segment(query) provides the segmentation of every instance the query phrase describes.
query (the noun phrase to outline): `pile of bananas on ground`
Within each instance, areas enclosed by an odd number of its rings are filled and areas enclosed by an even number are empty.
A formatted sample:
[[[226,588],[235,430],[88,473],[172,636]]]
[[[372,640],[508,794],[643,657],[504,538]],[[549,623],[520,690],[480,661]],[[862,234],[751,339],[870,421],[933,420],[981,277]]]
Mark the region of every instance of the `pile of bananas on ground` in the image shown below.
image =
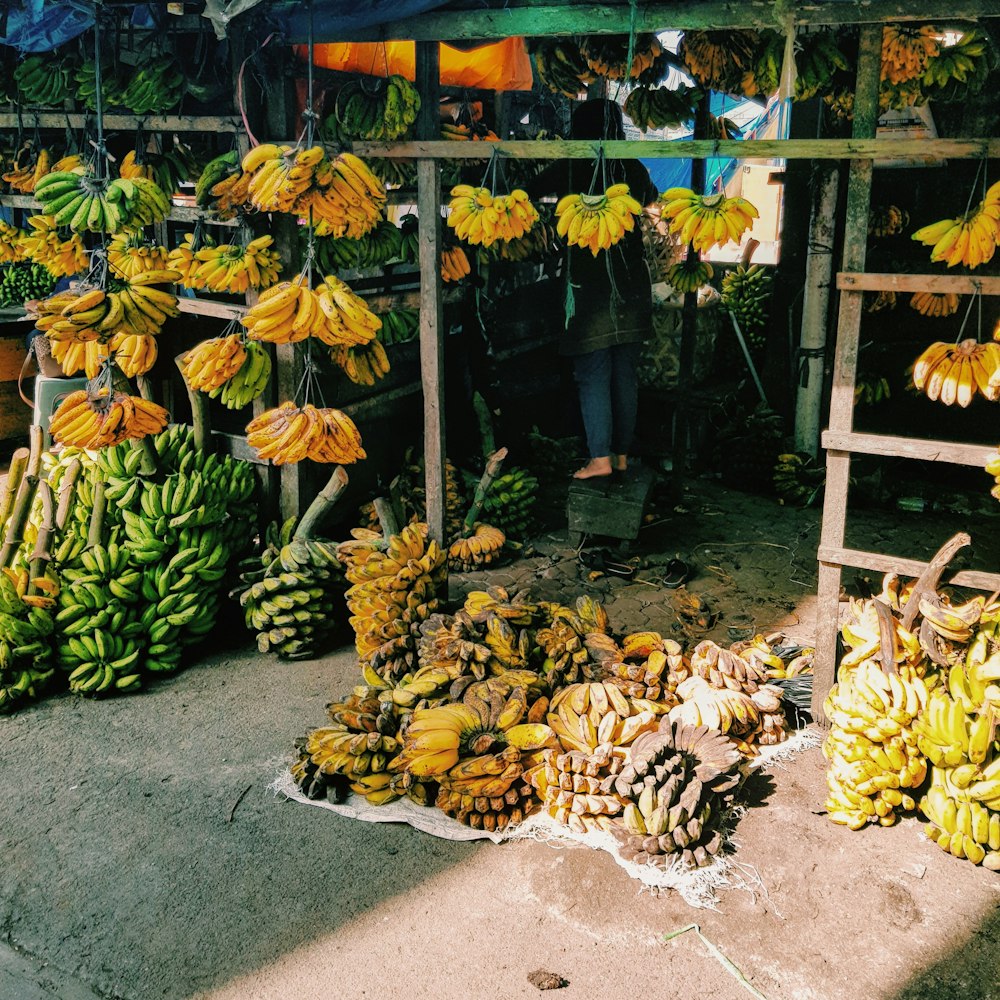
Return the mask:
[[[908,212],[893,204],[873,206],[869,213],[868,232],[870,236],[882,238],[898,235],[909,225],[910,219]]]
[[[535,39],[530,42],[532,59],[537,77],[552,91],[573,100],[578,99],[582,91],[598,78],[581,52],[580,47],[573,39]]]
[[[26,262],[0,266],[0,308],[22,305],[26,301],[43,298],[51,293],[57,280],[48,270],[40,265]]]
[[[626,99],[623,107],[626,115],[643,132],[668,128],[678,128],[693,117],[696,105],[702,96],[698,89],[682,87],[674,90],[665,87],[653,88],[638,87],[631,91]]]
[[[69,394],[61,403],[51,419],[49,430],[54,441],[64,445],[88,449],[97,449],[114,446],[126,440],[138,440],[161,431],[167,426],[168,412],[157,404],[127,393],[104,388],[94,391],[83,389]]]
[[[378,315],[383,324],[378,332],[378,340],[385,346],[407,343],[415,339],[419,332],[419,309],[399,308]]]
[[[71,80],[72,71],[65,58],[55,53],[39,53],[26,56],[17,66],[13,73],[18,93],[18,101],[20,105],[44,107],[62,107],[67,99],[72,96]]]
[[[452,188],[447,223],[455,232],[456,237],[470,244],[488,247],[497,241],[508,242],[519,239],[529,232],[539,216],[524,190],[517,189],[506,195],[495,195],[487,188],[468,185],[458,185]]]
[[[122,105],[136,115],[165,114],[178,105],[186,90],[187,78],[172,55],[163,55],[138,66],[122,92],[120,100]]]
[[[317,407],[311,404],[300,406],[288,401],[255,417],[247,426],[247,444],[256,450],[260,458],[272,461],[276,465],[299,462],[306,458],[316,462],[345,465],[354,463],[366,457],[358,430],[351,418],[341,411],[330,407]]]
[[[614,184],[601,194],[569,194],[560,199],[555,209],[558,235],[566,239],[568,245],[590,250],[595,258],[601,250],[607,250],[635,228],[636,217],[641,215],[642,207],[637,200],[630,195],[628,184]]]
[[[242,294],[251,289],[260,291],[277,284],[282,265],[278,251],[269,249],[273,244],[273,237],[266,234],[244,242],[217,244],[209,238],[202,238],[200,248],[194,249],[194,233],[186,234],[181,244],[170,252],[167,265],[180,271],[182,285],[186,287],[230,294]]]
[[[252,175],[243,172],[239,155],[235,149],[209,161],[202,171],[195,185],[195,197],[198,207],[208,210],[222,220],[231,219],[249,204],[249,186]]]
[[[82,63],[74,70],[73,81],[75,85],[74,96],[87,110],[96,111],[97,101],[96,62],[91,57]],[[106,112],[111,106],[122,106],[123,82],[116,71],[113,61],[109,59],[101,59],[101,86],[102,108]]]
[[[683,294],[695,293],[710,281],[714,275],[714,269],[710,263],[701,260],[697,253],[689,251],[685,259],[668,267],[665,274],[665,281],[672,287]]]
[[[57,226],[65,226],[77,233],[86,231],[113,234],[125,229],[151,225],[163,221],[171,212],[171,198],[153,181],[143,178],[129,179],[121,177],[109,180],[98,178],[82,166],[70,170],[49,172],[36,183],[34,193],[45,214],[53,217]]]
[[[656,83],[665,73],[667,66],[663,58],[663,48],[655,34],[638,34],[634,38],[626,35],[599,35],[585,36],[580,43],[580,53],[595,76],[611,80],[632,79]],[[633,57],[629,64],[629,52]]]
[[[367,78],[350,81],[341,88],[336,97],[334,114],[327,119],[325,126],[330,141],[341,142],[355,140],[395,140],[404,137],[415,122],[420,108],[420,96],[414,84],[401,75],[391,75],[386,78]]]
[[[741,93],[744,79],[753,68],[760,41],[758,33],[754,31],[689,31],[684,33],[678,53],[690,75],[702,86],[725,93]]]
[[[329,160],[321,146],[304,149],[297,147],[262,144],[250,151],[242,161],[242,171],[250,176],[248,192],[250,202],[260,211],[292,213],[317,225],[323,223],[331,236],[362,237],[379,222],[386,198],[385,188],[361,159],[346,151]]]
[[[283,282],[264,291],[256,302],[241,319],[252,339],[279,344],[296,343],[313,336],[332,348],[364,345],[374,340],[382,321],[368,309],[367,304],[336,276],[328,275],[315,290],[306,283],[306,275],[298,275],[294,280]]]
[[[280,527],[273,523],[267,528],[264,550],[258,559],[247,560],[240,578],[243,584],[230,595],[238,598],[243,608],[248,629],[257,633],[257,645],[261,653],[274,652],[281,658],[294,659],[310,658],[323,648],[336,623],[335,604],[343,590],[340,566],[333,543],[296,533],[297,519],[292,517]]]
[[[913,294],[910,300],[910,306],[923,315],[933,317],[946,317],[952,315],[958,311],[961,296],[953,293],[918,292]]]
[[[745,266],[741,264],[723,276],[721,297],[722,305],[734,315],[747,341],[752,347],[761,348],[765,346],[768,321],[768,311],[767,304],[773,292],[773,272],[760,265]]]
[[[660,196],[662,217],[669,220],[669,232],[678,236],[681,243],[693,245],[698,253],[704,252],[715,246],[723,246],[730,242],[740,243],[743,236],[752,226],[759,213],[755,206],[742,197],[728,197],[723,193],[708,195],[699,195],[689,188],[677,187],[669,189]]]
[[[982,202],[969,212],[957,218],[947,219],[925,226],[913,233],[912,238],[927,246],[933,247],[930,258],[932,262],[945,261],[948,267],[963,264],[971,269],[989,262],[992,258],[1000,241],[1000,182],[996,182],[988,189]]]
[[[454,246],[443,249],[441,253],[441,267],[440,271],[443,282],[447,283],[460,281],[471,273],[471,265],[463,248],[459,246]]]
[[[12,711],[25,701],[39,697],[52,685],[55,670],[50,636],[54,629],[53,617],[48,608],[30,605],[29,576],[26,568],[16,572],[4,567],[0,572],[0,715]]]
[[[360,238],[321,236],[315,242],[316,261],[323,273],[332,273],[345,268],[364,268],[377,267],[402,256],[403,234],[399,227],[383,219],[370,231]]]
[[[54,218],[48,215],[35,215],[28,218],[30,230],[20,238],[19,248],[24,257],[45,268],[55,277],[68,277],[88,272],[90,258],[79,234],[74,233],[64,236]]]
[[[457,572],[469,572],[481,569],[500,558],[506,543],[506,534],[500,529],[492,525],[477,521],[469,528],[465,528],[459,537],[452,542],[448,550],[448,565],[451,570]]]
[[[978,393],[991,402],[1000,399],[1000,343],[990,342],[981,344],[972,338],[956,343],[937,342],[933,344],[918,357],[913,368],[913,384],[932,400],[949,405],[957,404],[964,409]]]
[[[801,506],[808,506],[815,502],[821,494],[825,480],[825,468],[809,455],[800,453],[788,453],[779,455],[772,477],[772,482],[780,503]],[[870,401],[877,402],[885,397],[873,395]],[[856,402],[870,402],[858,396],[856,391]],[[884,391],[888,393],[887,383]]]

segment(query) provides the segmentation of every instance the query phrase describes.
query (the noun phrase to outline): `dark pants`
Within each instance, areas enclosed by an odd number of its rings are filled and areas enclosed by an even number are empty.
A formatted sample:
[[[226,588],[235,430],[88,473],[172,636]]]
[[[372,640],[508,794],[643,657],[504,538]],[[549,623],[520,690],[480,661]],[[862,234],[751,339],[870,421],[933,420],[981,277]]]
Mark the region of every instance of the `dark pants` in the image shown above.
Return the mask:
[[[636,369],[641,349],[641,343],[616,345],[573,357],[574,375],[577,382],[583,420],[590,457],[597,458],[618,454],[627,454],[632,444],[637,414],[637,380]]]

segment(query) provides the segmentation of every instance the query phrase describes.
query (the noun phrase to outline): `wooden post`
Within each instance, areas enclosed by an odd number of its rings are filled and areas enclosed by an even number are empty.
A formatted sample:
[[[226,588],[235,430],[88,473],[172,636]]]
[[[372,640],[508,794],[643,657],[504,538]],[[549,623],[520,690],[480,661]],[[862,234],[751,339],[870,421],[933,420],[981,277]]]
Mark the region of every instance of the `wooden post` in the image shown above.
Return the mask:
[[[839,182],[839,172],[834,164],[822,164],[817,171],[817,181],[814,189],[807,247],[806,270],[802,310],[799,369],[803,373],[797,389],[794,433],[796,450],[817,457],[819,446],[820,422],[824,391],[825,358],[822,352],[826,346],[830,296],[833,271],[833,257]]]
[[[829,425],[831,432],[851,432],[852,424],[863,293],[842,291],[840,297],[837,340],[834,362]],[[824,723],[823,703],[835,679],[841,579],[841,566],[820,561],[818,572],[818,592],[812,711],[815,721]],[[843,271],[864,271],[866,260],[873,160],[860,159],[850,162],[844,236]],[[855,138],[874,137],[878,114],[878,96],[881,62],[882,24],[868,24],[861,28],[855,96],[853,132]],[[850,453],[830,450],[827,454],[827,473],[820,543],[821,547],[842,548],[844,544],[850,472]]]
[[[424,407],[424,441],[426,512],[430,537],[445,546],[446,482],[446,457],[444,401],[444,343],[442,327],[442,300],[440,270],[441,226],[440,169],[436,160],[421,158],[417,164],[421,302],[420,313],[420,357]],[[440,46],[435,42],[421,42],[416,45],[416,80],[421,99],[421,110],[418,122],[418,136],[424,138],[440,134],[438,122]]]

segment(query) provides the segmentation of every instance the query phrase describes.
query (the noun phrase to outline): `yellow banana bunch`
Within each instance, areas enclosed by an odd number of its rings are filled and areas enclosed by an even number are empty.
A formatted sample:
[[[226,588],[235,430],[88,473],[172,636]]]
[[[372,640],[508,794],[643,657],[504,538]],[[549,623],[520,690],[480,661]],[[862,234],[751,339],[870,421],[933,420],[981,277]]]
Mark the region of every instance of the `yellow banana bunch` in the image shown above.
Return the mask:
[[[52,342],[63,340],[85,342],[100,339],[102,332],[98,327],[108,314],[108,297],[102,289],[77,289],[63,291],[39,302],[37,308],[36,329],[45,332]],[[109,339],[113,331],[109,329],[104,339]]]
[[[60,236],[58,226],[51,215],[35,215],[27,219],[31,230],[21,238],[19,246],[24,257],[44,267],[55,277],[68,277],[85,272],[89,266],[89,256],[80,236],[74,232],[66,240]]]
[[[209,236],[202,235],[198,248],[194,244],[194,233],[186,233],[178,246],[171,249],[167,256],[167,267],[177,271],[180,276],[180,283],[186,288],[199,290],[206,286],[200,276],[200,261],[196,255],[203,248],[210,248],[216,245],[214,240]]]
[[[463,249],[459,246],[443,249],[441,256],[441,275],[443,282],[460,281],[471,272],[471,265]]]
[[[952,315],[958,310],[960,298],[958,294],[948,293],[918,292],[913,294],[910,300],[910,306],[923,315],[933,317],[944,317]]]
[[[354,347],[341,346],[331,350],[331,358],[344,372],[351,381],[359,385],[372,386],[389,372],[390,366],[385,349],[377,338],[367,344]]]
[[[27,235],[25,231],[0,220],[0,264],[16,263],[24,260],[24,252],[22,242]]]
[[[141,230],[117,234],[107,245],[107,258],[115,276],[130,279],[141,273],[148,271],[169,268],[168,255],[165,247],[158,245],[153,241],[146,239]]]
[[[991,457],[984,470],[995,479],[995,484],[990,493],[1000,502],[1000,448],[997,455]]]
[[[676,187],[667,190],[660,198],[663,218],[670,220],[669,231],[678,235],[681,243],[692,244],[697,252],[704,252],[715,246],[723,246],[730,241],[740,243],[744,234],[752,227],[754,219],[759,218],[759,212],[750,202],[741,197],[727,198],[724,193],[702,196],[687,188]]]
[[[154,403],[120,392],[111,393],[105,388],[92,395],[86,390],[79,390],[70,394],[59,406],[52,418],[50,430],[54,440],[64,445],[90,449],[97,449],[113,446],[127,439],[138,439],[161,432],[166,426],[168,415],[165,409]]]
[[[243,345],[242,338],[238,333],[226,336],[220,336],[200,343],[186,353],[182,360],[182,373],[189,386],[194,390],[209,391],[219,388],[227,381],[235,376],[247,359],[247,353]]]
[[[937,36],[938,30],[930,25],[917,26],[890,24],[883,28],[881,67],[881,79],[892,84],[902,84],[923,76],[929,60],[938,55],[941,45]]]
[[[324,222],[332,235],[360,238],[378,223],[386,198],[385,188],[362,160],[348,152],[342,152],[330,161],[321,146],[302,149],[265,143],[252,150],[243,160],[242,170],[250,176],[248,194],[250,202],[261,211],[293,213],[315,223]]]
[[[280,283],[263,292],[258,301],[241,320],[252,339],[275,343],[294,343],[313,336],[332,348],[358,346],[372,342],[383,323],[351,289],[348,285],[335,276],[327,276],[315,291],[306,285],[302,274],[293,281]]]
[[[276,465],[300,461],[305,458],[318,462],[341,464],[351,464],[366,457],[357,428],[351,419],[341,411],[331,408],[318,408],[309,404],[299,408],[294,402],[286,402],[275,408],[267,411],[256,418],[247,426],[247,440],[249,445],[257,451],[260,458],[270,460]]]
[[[52,169],[52,153],[44,147],[36,151],[32,142],[27,142],[14,156],[11,170],[3,173],[1,179],[9,185],[12,191],[25,194],[34,193],[36,183]]]
[[[448,555],[450,568],[456,571],[467,572],[495,561],[499,556],[506,542],[505,534],[498,528],[477,522],[471,536],[457,539],[449,548]]]
[[[129,378],[145,374],[153,368],[158,356],[157,337],[147,334],[135,334],[121,330],[108,341],[107,350],[113,354],[114,360],[125,376]]]
[[[914,364],[913,373],[914,386],[933,400],[949,405],[957,404],[963,408],[968,406],[978,391],[989,401],[1000,399],[1000,343],[993,342],[980,344],[972,338],[956,344],[941,342],[934,343],[918,357]]]
[[[450,228],[454,229],[458,238],[474,245],[490,246],[497,241],[507,242],[523,237],[540,217],[523,189],[516,189],[508,195],[494,195],[486,188],[462,184],[452,188],[447,223]]]
[[[189,287],[204,288],[211,291],[229,293],[245,293],[248,289],[262,290],[274,285],[278,280],[281,265],[278,252],[267,249],[273,244],[273,236],[263,235],[245,244],[230,244],[206,245],[193,252],[189,243],[178,248],[178,256],[186,265],[184,273],[185,283],[192,282]],[[189,262],[187,254],[190,250],[193,254]]]
[[[60,365],[64,374],[70,376],[82,370],[89,379],[96,378],[109,355],[109,346],[96,340],[84,342],[69,340],[58,340],[50,342],[53,357]]]
[[[665,276],[666,282],[681,293],[691,293],[696,292],[711,280],[714,274],[714,270],[711,264],[703,261],[694,253],[690,253],[684,260],[670,266],[667,270]]]
[[[594,256],[618,242],[635,227],[635,217],[641,215],[642,207],[637,200],[630,196],[628,184],[616,184],[608,188],[604,193],[596,195],[570,194],[563,197],[557,204],[555,211],[557,219],[557,233],[567,240],[568,245],[590,249]]]
[[[910,237],[924,245],[933,247],[930,258],[932,262],[946,262],[948,268],[962,263],[971,269],[989,262],[993,257],[1000,239],[1000,181],[989,188],[983,201],[974,209],[961,217],[942,220],[919,229]]]
[[[741,93],[744,79],[753,72],[761,36],[755,31],[728,31],[685,31],[678,53],[690,75],[705,87],[725,93]]]

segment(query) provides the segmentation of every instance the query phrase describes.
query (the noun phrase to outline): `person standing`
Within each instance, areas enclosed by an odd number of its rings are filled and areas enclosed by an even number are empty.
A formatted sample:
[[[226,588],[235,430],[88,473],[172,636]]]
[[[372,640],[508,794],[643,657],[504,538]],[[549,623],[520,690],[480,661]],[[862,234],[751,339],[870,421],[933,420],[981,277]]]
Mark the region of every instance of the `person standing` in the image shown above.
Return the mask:
[[[595,257],[588,249],[569,247],[563,262],[564,279],[570,284],[566,326],[560,338],[559,352],[572,359],[590,460],[573,474],[578,479],[601,477],[626,469],[635,430],[638,398],[637,367],[643,341],[650,335],[652,324],[652,292],[639,223],[618,242]],[[624,139],[622,108],[610,100],[598,99],[583,102],[574,112],[571,129],[575,139]],[[589,161],[560,161],[539,174],[528,188],[533,194],[587,192],[595,171]],[[653,202],[659,194],[643,164],[634,160],[608,160],[596,179],[601,188],[627,182],[631,195],[644,206]]]

